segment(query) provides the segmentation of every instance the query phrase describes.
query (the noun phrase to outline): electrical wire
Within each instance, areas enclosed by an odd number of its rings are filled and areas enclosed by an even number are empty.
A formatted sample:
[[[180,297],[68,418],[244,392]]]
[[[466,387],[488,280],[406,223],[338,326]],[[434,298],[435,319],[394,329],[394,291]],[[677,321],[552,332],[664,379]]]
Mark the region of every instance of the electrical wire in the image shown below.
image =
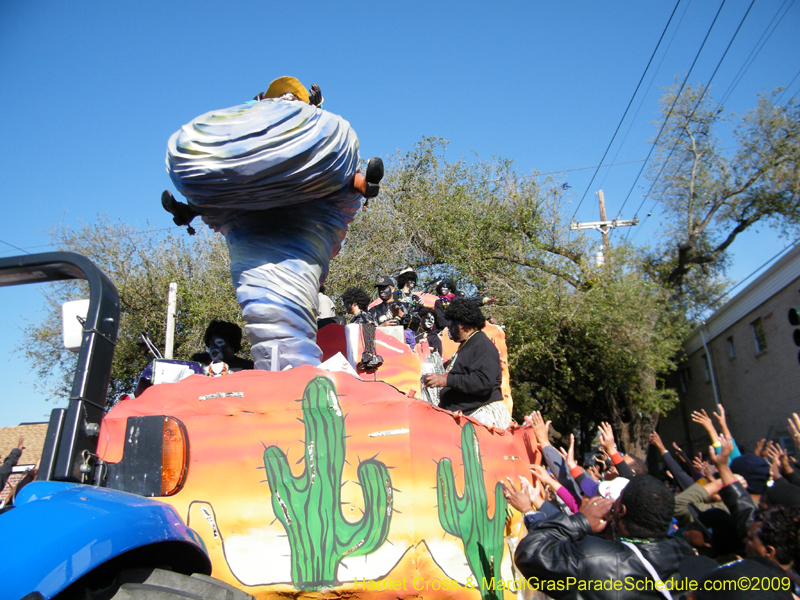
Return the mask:
[[[738,282],[710,303],[712,306],[730,294],[734,290],[745,283],[749,279],[783,254],[788,250],[794,247],[800,242],[800,237],[780,250],[774,255],[750,273],[744,278]]]
[[[629,125],[625,134],[612,159],[612,163],[616,160],[630,133],[641,109],[660,71],[664,61],[670,50],[676,36],[691,5],[691,0],[689,0],[684,10],[678,23],[674,29],[673,33],[657,67],[656,68],[645,92],[641,95],[641,99],[633,116],[629,121]],[[602,189],[609,172],[607,171],[597,188]]]
[[[27,254],[32,254],[26,250],[3,240],[0,240],[0,242],[9,246],[20,252],[24,252]]]
[[[721,111],[724,103],[741,80],[743,76],[752,64],[771,36],[780,24],[785,16],[792,7],[795,0],[791,0],[791,4],[783,13],[778,21],[770,31],[770,27],[786,4],[790,0],[785,0],[763,32],[753,49],[731,84],[722,99],[718,104],[715,110],[717,112]],[[691,119],[697,107],[708,89],[720,65],[754,3],[753,0],[737,28],[715,70],[705,87],[702,94],[687,121]],[[647,198],[650,194],[677,146],[677,142],[662,165],[653,183],[648,191],[645,195],[637,210],[637,214],[642,208]],[[642,224],[649,218],[658,202],[658,199],[654,199],[653,205],[648,212],[647,216],[643,219]],[[799,71],[776,101],[780,101],[783,95],[792,84],[800,73]],[[630,239],[630,242],[634,240],[639,230],[637,230]],[[759,47],[759,44],[766,34],[767,37]],[[627,232],[625,240],[627,241],[631,233]],[[755,56],[750,58],[755,51]]]
[[[800,70],[799,70],[792,79],[789,84],[786,85],[784,89],[781,93],[776,99],[776,103],[780,102],[780,101],[785,94],[791,87],[800,74]]]
[[[726,0],[723,0],[708,30],[687,74],[680,86],[673,102],[669,109],[655,140],[654,141],[647,156],[647,160],[649,160],[667,124],[677,102],[691,74],[706,43],[721,11],[725,4]],[[644,169],[646,162],[645,162],[636,177],[620,209],[618,214],[621,214],[622,210],[630,197]]]
[[[719,109],[723,106],[740,82],[770,38],[794,3],[795,0],[791,0],[791,4],[786,10],[775,25],[770,31],[771,26],[789,0],[784,0],[784,3],[780,6],[751,51],[739,71],[722,97],[719,104]],[[765,35],[767,35],[762,44],[761,41]]]
[[[661,35],[641,76],[625,110],[605,151],[601,159],[600,164],[592,177],[572,217],[574,219],[592,184],[616,137],[640,87],[668,29],[676,12],[681,0],[678,0],[675,5],[667,23],[664,28]]]
[[[41,248],[56,247],[56,244],[45,244],[21,248],[10,243],[0,240],[0,242],[13,248],[17,251],[26,253],[27,254],[31,254],[30,250]],[[168,227],[168,228],[134,231],[124,235],[134,236],[143,235],[166,231],[179,230],[183,230],[185,227]],[[0,254],[5,254],[11,252],[11,250],[0,250]],[[119,235],[123,235],[121,232]],[[111,235],[116,235],[112,233]]]
[[[737,27],[709,79],[702,91],[690,114],[686,119],[686,123],[690,122],[696,111],[700,105],[712,82],[728,53],[756,0],[751,0],[750,4]],[[644,196],[635,214],[640,211],[656,184],[673,154],[679,143],[679,139],[674,143],[667,158],[664,160],[660,169],[648,191]],[[628,232],[625,239],[627,240],[631,232]],[[624,208],[625,202],[620,210]],[[652,214],[652,209],[648,214]],[[717,111],[720,109],[718,105]],[[664,124],[666,125],[666,119]]]

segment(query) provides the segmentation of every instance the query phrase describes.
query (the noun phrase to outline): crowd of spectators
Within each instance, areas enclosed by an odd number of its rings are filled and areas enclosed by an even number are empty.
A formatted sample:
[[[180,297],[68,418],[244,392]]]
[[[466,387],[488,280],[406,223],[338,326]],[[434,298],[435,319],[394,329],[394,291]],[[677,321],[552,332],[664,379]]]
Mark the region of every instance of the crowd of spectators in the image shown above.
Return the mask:
[[[651,475],[643,458],[618,452],[611,424],[599,423],[598,436],[601,455],[596,464],[580,466],[574,456],[575,438],[571,435],[569,447],[556,450],[550,442],[549,424],[537,411],[525,419],[532,432],[531,451],[535,456],[531,480],[521,477],[518,485],[509,478],[503,485],[508,503],[523,514],[527,534],[519,541],[515,554],[515,564],[526,580],[535,581],[547,597],[583,599],[664,598],[798,598],[800,583],[796,568],[800,563],[800,476],[789,450],[763,439],[751,453],[738,446],[729,429],[722,405],[714,414],[720,431],[705,411],[693,412],[692,419],[707,431],[710,441],[707,455],[690,459],[675,443],[673,456],[654,431],[649,442],[657,450],[665,469]],[[795,413],[787,421],[795,452],[800,455],[800,417]]]

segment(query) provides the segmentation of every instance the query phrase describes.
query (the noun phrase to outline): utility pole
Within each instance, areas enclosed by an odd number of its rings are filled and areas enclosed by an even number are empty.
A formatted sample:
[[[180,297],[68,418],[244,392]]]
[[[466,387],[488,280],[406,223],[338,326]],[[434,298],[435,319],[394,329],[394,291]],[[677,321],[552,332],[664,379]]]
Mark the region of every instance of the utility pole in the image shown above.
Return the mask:
[[[599,209],[601,221],[603,224],[607,220],[605,207],[604,194],[602,190],[600,190],[597,192],[599,204]],[[601,225],[600,229],[602,233],[603,243],[606,253],[608,252],[609,248],[609,243],[608,226],[604,225]]]
[[[602,233],[604,250],[607,252],[609,248],[609,232],[612,228],[638,225],[639,222],[637,217],[631,220],[625,220],[615,219],[611,221],[607,221],[605,205],[604,194],[602,190],[597,192],[599,203],[600,217],[602,221],[585,223],[570,221],[570,230],[596,229]],[[597,260],[599,264],[603,264],[602,252],[598,252]]]

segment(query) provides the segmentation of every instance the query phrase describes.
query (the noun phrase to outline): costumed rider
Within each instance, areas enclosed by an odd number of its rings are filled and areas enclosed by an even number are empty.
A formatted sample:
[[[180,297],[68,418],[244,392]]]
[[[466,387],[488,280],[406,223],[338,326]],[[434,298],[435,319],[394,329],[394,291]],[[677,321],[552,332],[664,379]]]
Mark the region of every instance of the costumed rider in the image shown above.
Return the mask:
[[[216,376],[237,371],[254,369],[253,361],[235,355],[241,350],[242,342],[242,330],[238,325],[229,322],[213,320],[207,328],[204,337],[204,343],[206,347],[206,352],[194,354],[190,360],[204,365],[204,373],[210,376]]]
[[[424,376],[424,384],[429,387],[443,388],[440,392],[440,408],[470,416],[487,426],[506,428],[510,426],[512,418],[503,400],[501,389],[502,372],[499,352],[487,335],[482,331],[486,322],[478,301],[457,299],[449,303],[445,316],[451,324],[448,331],[450,338],[459,344],[457,351],[445,365],[445,374],[428,374]]]
[[[436,332],[449,328],[450,323],[445,314],[448,307],[453,300],[464,297],[464,293],[457,291],[455,284],[451,279],[446,278],[438,281],[435,288],[436,294],[439,298],[434,302],[434,311]],[[480,305],[489,305],[498,302],[498,298],[488,297],[479,297],[472,300]]]
[[[427,307],[423,307],[418,311],[420,322],[419,329],[415,336],[417,343],[427,339],[430,350],[438,352],[441,357],[443,354],[442,342],[435,330],[435,319],[433,309]]]
[[[279,77],[252,102],[206,113],[184,126],[168,141],[167,170],[176,189],[188,199],[188,205],[177,201],[168,190],[162,194],[162,206],[173,215],[175,224],[186,225],[198,214],[209,227],[225,236],[231,262],[230,269],[256,368],[263,370],[279,370],[304,365],[319,365],[323,353],[316,343],[319,290],[327,277],[331,259],[339,252],[348,227],[367,199],[377,196],[384,166],[380,158],[370,158],[364,174],[359,172],[360,159],[356,134],[346,120],[321,108],[323,97],[317,85],[308,90],[294,77]]]
[[[372,316],[368,311],[368,306],[370,302],[369,296],[362,288],[352,287],[344,291],[341,298],[347,314],[351,316],[348,324],[361,324],[374,323]]]
[[[454,282],[450,279],[442,279],[436,285],[435,291],[438,298],[434,304],[434,308],[435,326],[436,332],[440,332],[448,328],[450,324],[444,315],[451,302],[456,298],[456,288]]]
[[[395,301],[394,296],[394,287],[392,279],[388,277],[382,277],[375,284],[379,298],[382,302],[368,309],[378,327],[395,326],[399,325],[405,328],[409,326],[411,319],[410,308],[405,302]]]
[[[418,278],[417,274],[412,268],[408,267],[399,273],[396,279],[398,289],[394,293],[394,300],[408,306],[409,308],[410,321],[408,327],[414,332],[418,331],[420,323],[419,310],[424,306],[419,295],[412,293],[416,286]]]

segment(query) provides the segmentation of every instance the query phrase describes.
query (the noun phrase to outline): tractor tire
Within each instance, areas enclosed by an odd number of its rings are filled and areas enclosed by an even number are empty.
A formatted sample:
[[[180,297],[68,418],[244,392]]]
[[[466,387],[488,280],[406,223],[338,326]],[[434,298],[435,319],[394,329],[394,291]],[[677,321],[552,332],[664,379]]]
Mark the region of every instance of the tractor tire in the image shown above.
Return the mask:
[[[189,576],[161,569],[138,569],[124,572],[118,578],[119,586],[116,591],[110,598],[116,600],[254,600],[252,596],[232,586],[208,576],[197,574]]]

